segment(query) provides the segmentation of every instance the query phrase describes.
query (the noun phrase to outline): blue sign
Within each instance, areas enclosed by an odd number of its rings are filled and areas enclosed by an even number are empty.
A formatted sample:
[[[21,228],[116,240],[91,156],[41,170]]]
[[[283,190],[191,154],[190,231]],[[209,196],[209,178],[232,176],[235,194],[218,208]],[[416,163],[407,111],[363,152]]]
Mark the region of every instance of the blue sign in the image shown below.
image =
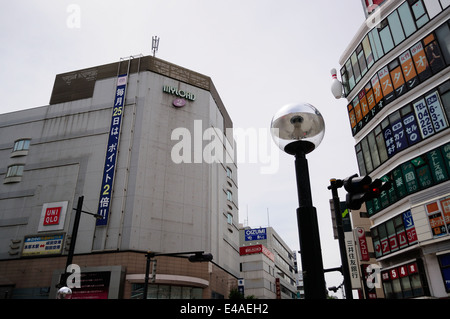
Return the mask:
[[[402,119],[408,141],[408,144],[411,146],[420,141],[421,141],[421,136],[419,131],[419,127],[416,121],[415,116],[411,113]]]
[[[98,219],[96,225],[101,226],[107,225],[111,202],[113,184],[116,167],[119,140],[124,103],[125,103],[125,96],[127,80],[127,75],[120,75],[117,80],[114,103],[107,147],[102,183],[99,200],[98,210],[98,214],[102,216],[102,219]]]
[[[407,230],[413,227],[414,227],[414,223],[411,212],[410,210],[407,211],[402,214],[402,215],[405,228]]]
[[[265,240],[267,239],[266,228],[260,228],[258,229],[249,229],[245,230],[245,241]]]

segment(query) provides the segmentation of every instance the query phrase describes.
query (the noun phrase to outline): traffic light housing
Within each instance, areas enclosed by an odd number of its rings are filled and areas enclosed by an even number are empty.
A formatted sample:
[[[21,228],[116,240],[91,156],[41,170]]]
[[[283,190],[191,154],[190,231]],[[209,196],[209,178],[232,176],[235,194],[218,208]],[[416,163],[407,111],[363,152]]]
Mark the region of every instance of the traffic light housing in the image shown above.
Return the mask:
[[[384,182],[380,179],[376,179],[372,181],[371,177],[367,175],[359,177],[355,174],[345,179],[343,182],[344,187],[347,191],[346,200],[346,204],[349,209],[356,210],[360,209],[362,204],[367,201],[376,198],[380,196],[383,191],[388,191],[391,187],[391,183],[388,181]]]
[[[360,208],[365,201],[366,193],[368,190],[372,181],[371,177],[367,175],[360,177],[356,174],[355,174],[345,179],[344,179],[343,183],[344,187],[348,193],[347,192],[346,199],[346,204],[349,209],[356,210]]]
[[[213,255],[210,253],[206,253],[198,252],[193,255],[189,256],[189,258],[188,258],[190,262],[208,262],[212,260],[213,259]]]

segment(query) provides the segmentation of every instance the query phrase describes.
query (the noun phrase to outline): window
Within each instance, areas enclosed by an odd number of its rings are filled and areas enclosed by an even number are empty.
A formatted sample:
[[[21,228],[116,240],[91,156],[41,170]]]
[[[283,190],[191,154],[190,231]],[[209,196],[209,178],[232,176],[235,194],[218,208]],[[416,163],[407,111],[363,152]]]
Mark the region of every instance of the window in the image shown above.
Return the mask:
[[[428,15],[426,13],[425,9],[421,0],[418,1],[412,5],[412,9],[416,23],[418,28],[420,28],[424,25],[429,21]]]
[[[226,169],[227,177],[229,177],[231,180],[232,176],[232,171],[228,166]]]
[[[17,141],[16,141],[14,145],[13,152],[25,150],[27,150],[29,149],[30,141],[29,139],[22,139]]]
[[[392,33],[393,38],[396,45],[400,44],[405,38],[405,37],[400,20],[399,16],[397,11],[394,11],[393,13],[388,16],[388,20]]]
[[[406,37],[408,37],[413,34],[416,30],[416,27],[409,7],[407,2],[405,2],[399,7],[398,11],[404,30]]]
[[[229,190],[226,191],[227,195],[227,200],[232,201],[232,192]]]
[[[230,213],[228,213],[227,216],[227,222],[229,225],[233,225],[233,215]]]
[[[419,258],[417,261],[409,264],[406,264],[386,270],[381,273],[385,295],[386,299],[404,299],[429,295],[429,289],[423,269],[422,261]]]
[[[430,18],[442,13],[447,5],[440,5],[433,1],[421,1],[410,0],[405,2],[395,10],[385,19],[368,33],[350,56],[341,70],[342,79],[343,85],[347,95],[362,78],[368,69],[377,61],[407,38],[413,35],[416,31],[429,22]],[[446,42],[442,42],[441,45]]]
[[[385,54],[386,53],[390,51],[394,48],[394,43],[391,34],[390,26],[385,19],[381,24],[382,29],[379,32],[379,33]]]
[[[24,165],[11,165],[13,166],[9,166],[7,172],[6,177],[19,177],[23,175]]]
[[[446,255],[442,255],[438,256],[440,266],[444,283],[445,287],[447,293],[450,292],[450,254],[444,254]]]
[[[442,54],[447,64],[450,64],[450,30],[448,24],[444,24],[436,30],[436,35],[441,48]]]

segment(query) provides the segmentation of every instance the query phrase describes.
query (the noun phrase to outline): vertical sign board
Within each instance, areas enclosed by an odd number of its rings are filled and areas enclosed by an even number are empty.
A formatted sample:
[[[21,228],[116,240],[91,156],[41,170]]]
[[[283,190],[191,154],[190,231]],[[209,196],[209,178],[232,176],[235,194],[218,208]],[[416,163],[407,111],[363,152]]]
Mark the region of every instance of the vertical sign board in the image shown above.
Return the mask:
[[[361,283],[358,264],[357,261],[357,253],[354,240],[353,232],[345,232],[344,235],[348,261],[350,276],[351,285],[352,289],[360,289],[361,287]]]
[[[98,214],[102,216],[102,219],[98,219],[96,225],[99,226],[103,226],[107,225],[109,212],[110,210],[113,184],[116,167],[119,141],[120,132],[123,112],[123,108],[125,103],[125,98],[127,79],[127,75],[120,75],[117,80],[117,86],[116,86],[114,103],[108,141],[101,189],[100,194],[98,208]]]
[[[360,260],[363,261],[369,261],[370,259],[367,241],[364,228],[360,227],[359,227],[357,228],[356,229],[356,234],[358,239],[358,243],[360,255]]]

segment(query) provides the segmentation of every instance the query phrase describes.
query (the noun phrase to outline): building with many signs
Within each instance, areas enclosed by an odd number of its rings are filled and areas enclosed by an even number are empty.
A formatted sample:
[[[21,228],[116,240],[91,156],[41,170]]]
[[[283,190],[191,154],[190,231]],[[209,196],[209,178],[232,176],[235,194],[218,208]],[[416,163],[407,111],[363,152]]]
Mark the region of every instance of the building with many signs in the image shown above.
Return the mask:
[[[450,2],[446,0],[416,0],[400,1],[387,0],[383,1],[362,1],[367,17],[339,59],[341,81],[348,111],[350,128],[355,140],[355,150],[360,176],[366,175],[392,182],[392,187],[378,198],[368,201],[357,214],[367,215],[371,222],[369,235],[374,249],[375,259],[381,268],[362,275],[371,277],[373,285],[383,288],[384,297],[389,299],[422,298],[448,298],[450,294],[450,113]],[[369,297],[376,298],[382,297],[372,292]]]
[[[278,234],[272,227],[258,228],[242,227],[240,230],[240,267],[241,275],[239,289],[246,296],[253,296],[259,299],[294,299],[303,296],[303,291],[301,287],[298,291],[298,282],[297,259],[296,252],[291,250]]]
[[[235,162],[232,122],[210,78],[151,56],[133,56],[113,63],[56,75],[49,105],[0,115],[0,251],[0,296],[10,298],[55,298],[57,285],[65,268],[70,242],[74,235],[75,214],[79,199],[83,198],[73,261],[80,273],[79,286],[73,284],[73,298],[142,298],[146,268],[145,254],[149,251],[159,254],[201,252],[213,254],[212,262],[190,263],[187,258],[157,256],[156,276],[152,277],[148,289],[148,298],[227,298],[239,275],[239,249],[237,168]]]

